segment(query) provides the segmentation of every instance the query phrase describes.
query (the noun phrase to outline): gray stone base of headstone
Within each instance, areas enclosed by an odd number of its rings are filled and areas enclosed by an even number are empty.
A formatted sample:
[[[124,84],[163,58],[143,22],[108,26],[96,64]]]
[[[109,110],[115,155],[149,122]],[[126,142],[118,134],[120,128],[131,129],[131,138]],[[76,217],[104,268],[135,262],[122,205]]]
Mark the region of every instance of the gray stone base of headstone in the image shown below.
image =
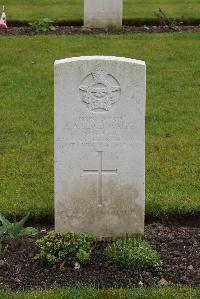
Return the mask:
[[[143,61],[126,58],[95,56],[93,57],[82,57],[59,60],[55,62],[55,229],[59,232],[69,231],[78,232],[88,232],[98,239],[107,238],[114,238],[126,235],[131,235],[136,233],[143,234],[144,228],[145,189],[144,185],[145,175],[145,110],[146,88],[146,67]]]
[[[84,26],[86,27],[101,28],[107,28],[109,27],[118,28],[122,26],[122,15],[123,7],[122,0],[84,0]]]

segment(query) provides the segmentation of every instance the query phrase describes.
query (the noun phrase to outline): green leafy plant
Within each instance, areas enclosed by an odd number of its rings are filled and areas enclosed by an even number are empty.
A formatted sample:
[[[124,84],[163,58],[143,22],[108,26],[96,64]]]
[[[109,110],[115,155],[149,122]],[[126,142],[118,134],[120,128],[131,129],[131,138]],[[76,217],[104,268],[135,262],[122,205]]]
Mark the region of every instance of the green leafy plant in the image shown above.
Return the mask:
[[[36,20],[28,24],[33,28],[33,30],[36,32],[42,32],[55,31],[56,29],[54,25],[53,27],[53,21],[51,19],[47,18],[44,18],[40,20]]]
[[[2,235],[9,235],[10,238],[15,241],[19,239],[20,237],[25,236],[33,236],[37,234],[37,229],[30,227],[23,228],[23,227],[29,216],[29,214],[28,214],[18,222],[10,223],[5,217],[0,214],[0,221],[2,224],[2,226],[0,226],[0,238],[4,236]]]
[[[140,236],[135,236],[131,237],[125,237],[118,240],[108,245],[105,250],[105,255],[107,260],[124,268],[133,267],[139,269],[146,269],[152,267],[160,271],[162,267],[162,262],[158,253],[154,250],[152,248],[150,244]]]
[[[92,237],[88,234],[78,234],[70,232],[62,233],[62,234],[51,231],[47,235],[40,239],[35,242],[39,247],[39,252],[36,258],[51,265],[60,264],[60,268],[64,267],[65,263],[72,263],[76,264],[77,269],[78,269],[77,265],[84,263],[90,260],[90,256],[92,241],[93,241]]]

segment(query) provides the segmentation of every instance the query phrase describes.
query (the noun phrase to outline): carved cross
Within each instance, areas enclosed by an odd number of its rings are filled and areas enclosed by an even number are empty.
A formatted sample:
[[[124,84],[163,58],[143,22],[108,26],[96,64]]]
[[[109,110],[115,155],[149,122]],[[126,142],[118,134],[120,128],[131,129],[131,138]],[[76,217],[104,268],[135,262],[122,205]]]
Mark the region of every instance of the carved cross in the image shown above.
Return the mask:
[[[105,0],[102,0],[101,5],[101,11],[104,12],[105,12]]]
[[[98,197],[98,205],[101,206],[102,206],[103,202],[102,189],[102,178],[103,174],[117,174],[117,169],[111,170],[104,170],[103,167],[103,151],[97,151],[98,155],[99,162],[99,166],[98,169],[92,170],[83,170],[84,174],[98,174],[98,187],[97,191]]]

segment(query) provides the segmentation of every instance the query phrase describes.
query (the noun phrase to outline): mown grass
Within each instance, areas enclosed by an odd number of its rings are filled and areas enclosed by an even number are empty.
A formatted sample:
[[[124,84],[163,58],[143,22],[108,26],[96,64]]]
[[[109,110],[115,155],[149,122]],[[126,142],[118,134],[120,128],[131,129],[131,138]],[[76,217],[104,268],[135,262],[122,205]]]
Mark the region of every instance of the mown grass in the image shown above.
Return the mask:
[[[3,2],[7,7],[9,20],[24,20],[28,21],[41,18],[48,17],[54,20],[66,20],[70,21],[79,20],[83,19],[83,0],[40,0],[42,1],[34,0],[17,0],[17,5],[15,0],[6,0]],[[199,0],[183,0],[179,1],[171,0],[153,0],[149,1],[141,0],[124,0],[124,19],[145,20],[150,20],[155,19],[154,12],[160,8],[171,18],[179,18],[183,16],[188,20],[200,20],[200,4]]]
[[[128,299],[132,298],[137,299],[161,299],[195,299],[200,298],[200,289],[184,288],[170,288],[165,288],[161,289],[155,288],[147,288],[123,289],[117,289],[99,290],[92,288],[70,288],[45,291],[19,292],[4,291],[0,291],[0,298],[3,299],[51,299],[55,298],[79,299]]]
[[[198,127],[200,122],[198,109],[199,101],[200,67],[199,52],[200,34],[184,34],[176,33],[161,35],[135,35],[113,36],[109,35],[87,36],[49,36],[27,37],[0,37],[0,79],[1,85],[0,118],[1,122],[0,131],[0,211],[6,215],[23,215],[30,211],[32,218],[46,217],[53,219],[53,104],[53,66],[54,60],[72,56],[89,55],[112,55],[130,57],[147,61],[147,96],[146,133],[146,214],[163,216],[173,213],[196,213],[200,211],[199,181],[198,170],[199,149],[198,145],[199,137]]]

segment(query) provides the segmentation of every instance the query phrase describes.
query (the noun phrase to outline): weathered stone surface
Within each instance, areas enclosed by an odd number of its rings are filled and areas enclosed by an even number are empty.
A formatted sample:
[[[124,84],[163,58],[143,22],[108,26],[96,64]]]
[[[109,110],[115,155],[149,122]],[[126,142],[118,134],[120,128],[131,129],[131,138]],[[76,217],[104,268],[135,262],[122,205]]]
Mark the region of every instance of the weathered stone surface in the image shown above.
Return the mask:
[[[117,27],[121,27],[122,25],[122,15],[123,7],[122,0],[84,0],[84,25],[87,27],[103,28],[111,26]]]
[[[96,56],[92,57],[82,57],[59,60],[55,62],[55,221],[56,231],[88,232],[99,238],[115,238],[126,234],[143,233],[144,227],[144,189],[145,167],[145,128],[146,68],[144,62],[126,58]]]

